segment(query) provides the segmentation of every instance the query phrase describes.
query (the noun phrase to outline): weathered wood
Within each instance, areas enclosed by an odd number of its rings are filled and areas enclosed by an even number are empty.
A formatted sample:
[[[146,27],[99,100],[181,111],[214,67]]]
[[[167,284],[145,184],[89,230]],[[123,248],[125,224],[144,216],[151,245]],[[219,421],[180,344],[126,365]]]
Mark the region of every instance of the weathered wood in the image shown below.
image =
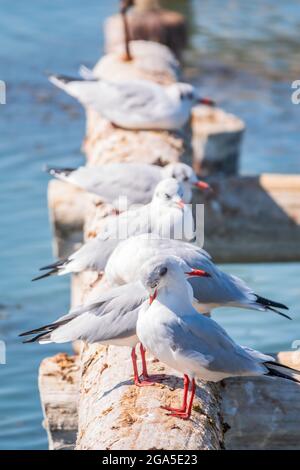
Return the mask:
[[[87,112],[87,127],[86,136],[83,146],[89,164],[94,165],[110,162],[117,162],[136,161],[154,164],[164,164],[178,160],[178,154],[183,159],[191,163],[191,155],[189,139],[184,142],[181,134],[174,132],[142,131],[129,131],[124,129],[116,128],[89,108]],[[94,72],[97,77],[118,80],[134,78],[141,78],[155,81],[163,85],[169,84],[176,81],[178,77],[178,68],[176,60],[168,48],[159,44],[148,42],[133,42],[131,46],[134,60],[129,62],[124,61],[121,54],[111,54],[103,57],[94,68]]]
[[[129,35],[132,40],[143,40],[154,41],[166,45],[174,52],[177,57],[181,57],[183,50],[187,43],[187,26],[184,16],[177,12],[163,9],[159,7],[159,2],[155,0],[135,0],[135,6],[127,14],[127,19],[129,30]],[[125,42],[124,27],[121,15],[114,15],[106,20],[104,28],[105,36],[105,46],[106,52],[110,53],[115,51],[117,47],[121,44],[124,52]]]
[[[265,377],[246,379],[228,379],[222,383],[221,397],[223,422],[225,433],[225,449],[262,450],[295,450],[299,448],[300,434],[300,403],[299,399],[300,385],[284,379]],[[278,353],[277,358],[280,362],[300,370],[299,355],[295,352]]]
[[[206,386],[197,398],[197,402],[200,412],[195,411],[193,420],[181,423],[168,416],[159,408],[159,404],[178,399],[182,391],[177,386],[183,382],[171,377],[166,385],[160,385],[149,388],[138,389],[132,384],[130,351],[126,348],[86,346],[81,357],[82,363],[81,386],[79,405],[79,426],[76,449],[148,449],[155,448],[178,449],[219,449],[222,445],[223,435],[219,412],[219,404],[218,387]],[[147,132],[116,129],[95,113],[88,112],[87,135],[85,141],[85,149],[90,166],[112,161],[146,161],[150,163],[165,163],[182,159],[184,155],[185,142],[188,142],[189,133],[182,131],[181,136],[168,132]],[[105,205],[99,206],[91,205],[85,208],[85,231],[86,239],[100,233],[104,215],[113,209]],[[127,77],[122,59],[117,54],[101,60],[97,67],[102,76],[114,76],[113,71],[122,69],[122,78]],[[90,300],[94,294],[91,288],[95,280],[92,274],[84,273],[77,284],[75,301],[80,300],[79,289],[82,293],[82,298],[86,301]],[[139,75],[142,71],[137,69],[137,62],[126,62],[126,69],[130,70],[129,76]],[[168,77],[164,82],[169,83],[174,80],[173,71],[166,62],[165,70]],[[149,61],[148,75],[157,80],[156,68],[151,70],[151,61]],[[161,364],[155,362],[151,367],[157,371],[166,369]],[[101,280],[93,290],[105,288],[105,280]],[[170,386],[176,390],[171,391]],[[172,371],[166,370],[168,374]]]
[[[53,241],[52,243],[54,256],[63,258],[72,253],[76,248],[80,246],[83,240],[83,232],[84,214],[87,198],[87,194],[80,189],[63,182],[56,180],[50,180],[48,187],[48,207],[50,222],[52,227]]]
[[[174,377],[173,372],[165,367],[160,363],[151,363],[151,372],[170,374],[165,383],[141,389],[135,387],[130,379],[131,371],[130,350],[126,348],[107,347],[97,348],[88,347],[82,358],[83,370],[81,379],[82,389],[79,411],[79,430],[76,448],[81,450],[88,449],[119,449],[172,449],[219,449],[222,444],[222,430],[219,412],[219,397],[216,386],[206,385],[199,388],[194,408],[192,421],[180,421],[168,416],[159,406],[164,403],[171,404],[175,406],[182,400],[182,380]]]
[[[197,173],[204,175],[215,175],[217,174],[228,175],[238,174],[239,160],[242,140],[245,129],[245,123],[235,115],[227,113],[219,108],[211,108],[204,106],[197,106],[193,108],[192,117],[193,141],[192,139],[193,153],[193,165]]]
[[[42,408],[44,416],[44,426],[47,432],[50,450],[70,450],[74,449],[78,426],[78,417],[77,412],[79,393],[80,364],[77,357],[68,356],[67,354],[62,353],[42,361],[39,372],[39,389],[41,397]]]
[[[299,449],[300,430],[299,385],[281,379],[260,378],[229,379],[223,381],[219,390],[223,425],[225,449]],[[73,358],[62,355],[44,360],[40,368],[39,380],[42,404],[45,416],[46,427],[52,449],[74,448],[77,428],[77,410],[80,381],[80,367],[73,367]],[[131,432],[131,426],[141,419],[139,404],[144,400],[136,389],[129,389],[130,393],[124,394],[122,390],[128,380],[130,373],[128,354],[124,358],[126,370],[119,379],[121,385],[113,392],[116,400],[121,399],[126,403],[123,414],[116,416],[116,423],[112,421],[107,438],[100,437],[102,443],[109,446],[112,442],[114,427],[124,427],[124,434]],[[105,374],[110,374],[107,359],[114,361],[113,348],[109,352],[103,347],[95,359],[94,367],[95,373],[94,380],[98,379],[106,388],[109,378]],[[300,370],[300,361],[299,352],[281,352],[275,356],[282,363]],[[167,380],[171,388],[169,402],[176,405],[181,390],[175,388],[181,383],[175,376]],[[105,406],[101,399],[97,404],[99,414],[106,412],[106,421],[113,418]],[[154,414],[146,417],[155,436],[154,422],[159,417],[157,408]],[[169,437],[180,431],[173,422],[168,430]],[[87,405],[93,394],[92,383],[89,383]],[[201,396],[208,400],[207,388],[197,391]],[[160,385],[155,392],[155,400],[161,400]],[[196,405],[196,423],[201,417],[201,411]],[[162,444],[168,443],[168,436],[164,436],[164,441],[159,443],[159,449],[163,448]],[[120,444],[125,447],[127,437],[121,436]],[[209,409],[217,403],[204,402]],[[150,401],[154,399],[151,388],[148,393]],[[134,401],[136,405],[133,411],[129,405]],[[104,387],[99,398],[108,392]],[[63,377],[70,377],[70,369],[73,380],[63,379]],[[111,448],[120,448],[115,441]],[[61,368],[66,364],[70,364],[70,367]],[[161,402],[152,402],[156,406]],[[191,444],[195,441],[191,435]],[[150,367],[156,367],[153,362]],[[155,368],[161,373],[160,368]]]
[[[280,175],[264,174],[260,176],[248,177],[214,178],[210,181],[214,189],[214,193],[209,200],[205,200],[205,239],[204,246],[218,262],[266,262],[293,261],[300,260],[299,242],[300,238],[300,175]],[[203,198],[195,193],[195,202],[203,202]]]
[[[214,194],[207,197],[194,191],[193,203],[205,203],[205,247],[213,256],[216,262],[238,262],[293,261],[300,260],[299,240],[300,232],[300,175],[263,174],[259,176],[234,176],[226,178],[220,176],[212,178],[210,182],[214,188]],[[74,250],[73,240],[78,243],[82,237],[84,218],[83,192],[75,190],[70,185],[52,180],[49,190],[49,205],[54,223],[54,233],[57,237],[55,244],[60,246],[58,255],[62,257]],[[75,203],[78,197],[79,204]]]

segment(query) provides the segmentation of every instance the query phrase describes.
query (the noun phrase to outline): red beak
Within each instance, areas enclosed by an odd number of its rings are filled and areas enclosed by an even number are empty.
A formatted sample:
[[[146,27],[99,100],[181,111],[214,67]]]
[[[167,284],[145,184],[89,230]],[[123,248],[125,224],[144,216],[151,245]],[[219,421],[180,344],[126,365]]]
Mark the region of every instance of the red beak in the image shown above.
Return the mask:
[[[199,181],[195,183],[194,182],[194,186],[204,191],[210,190],[212,189],[210,185],[207,183],[203,181]]]
[[[177,204],[182,210],[184,208],[185,204],[183,200],[181,200],[177,202]]]
[[[149,304],[151,305],[156,298],[157,296],[157,289],[156,289],[153,294],[154,295],[150,295],[149,300]]]
[[[208,98],[204,97],[206,98],[200,98],[198,101],[199,104],[202,104],[207,106],[211,106],[212,107],[216,105],[215,101],[211,100],[213,99]]]
[[[207,272],[203,270],[199,269],[193,269],[189,272],[186,272],[185,274],[191,277],[195,277],[193,276],[200,277],[211,277],[211,275]]]

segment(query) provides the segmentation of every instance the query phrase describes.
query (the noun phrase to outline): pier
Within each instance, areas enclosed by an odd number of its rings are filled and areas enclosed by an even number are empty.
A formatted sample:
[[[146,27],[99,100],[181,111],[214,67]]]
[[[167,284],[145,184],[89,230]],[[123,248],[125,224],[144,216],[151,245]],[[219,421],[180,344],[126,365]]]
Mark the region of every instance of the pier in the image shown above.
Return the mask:
[[[75,344],[76,354],[71,357],[63,353],[44,360],[40,366],[39,383],[42,404],[50,449],[109,449],[182,449],[186,450],[223,449],[294,449],[299,446],[300,422],[299,385],[277,378],[263,377],[225,380],[219,385],[199,382],[192,420],[178,422],[163,413],[158,404],[164,402],[177,403],[181,393],[182,382],[173,371],[153,358],[149,360],[151,373],[164,373],[167,377],[165,383],[141,389],[134,386],[131,380],[131,365],[129,349],[83,344]],[[87,128],[83,147],[88,165],[93,167],[110,162],[142,161],[161,165],[177,161],[185,161],[206,176],[214,191],[206,196],[194,193],[193,203],[203,203],[205,207],[205,247],[217,262],[259,262],[299,260],[300,188],[300,177],[292,175],[276,175],[240,176],[238,171],[243,135],[246,130],[242,120],[218,108],[209,111],[204,107],[196,107],[190,123],[181,133],[149,131],[131,131],[117,128],[91,110],[87,109]],[[98,198],[60,181],[50,181],[48,192],[48,202],[54,237],[54,254],[59,257],[66,257],[85,240],[97,236],[106,216],[113,214],[113,208]],[[166,85],[179,79],[181,71],[177,58],[180,54],[174,45],[173,52],[166,46],[148,41],[144,37],[131,42],[132,61],[124,61],[119,41],[107,40],[108,53],[95,65],[94,72],[96,77],[133,78],[146,78]],[[99,289],[105,289],[105,278],[97,280],[94,272],[72,276],[72,307],[92,298]],[[277,360],[300,370],[300,363],[297,352],[281,352],[276,354]]]

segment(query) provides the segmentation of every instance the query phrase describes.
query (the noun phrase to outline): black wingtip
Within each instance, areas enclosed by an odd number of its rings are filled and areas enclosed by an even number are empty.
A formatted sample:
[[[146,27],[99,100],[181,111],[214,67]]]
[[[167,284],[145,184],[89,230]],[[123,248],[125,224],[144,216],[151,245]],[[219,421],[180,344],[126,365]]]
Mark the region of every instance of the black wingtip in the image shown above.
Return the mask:
[[[274,308],[269,306],[268,308],[267,306],[267,310],[271,311],[278,314],[279,315],[287,319],[292,320],[293,320],[290,316]]]
[[[67,84],[71,82],[80,82],[84,81],[82,78],[78,77],[70,76],[62,74],[50,74],[49,73],[48,78],[50,81],[55,80],[53,81],[57,80],[65,84]]]
[[[281,303],[273,301],[255,294],[256,296],[256,301],[262,305],[266,306],[267,307],[273,307],[286,310],[289,310],[289,307]]]
[[[45,165],[43,169],[46,172],[52,176],[55,176],[60,174],[64,174],[67,176],[76,170],[76,168],[65,167],[59,168],[61,167],[51,167],[47,165]]]
[[[268,372],[267,376],[279,377],[299,384],[300,382],[300,371],[291,368],[279,363],[273,362],[267,362],[263,364],[267,367],[267,368],[269,372]],[[288,374],[288,372],[290,372],[298,376],[297,378],[293,376]]]
[[[61,259],[51,264],[43,266],[44,267],[39,268],[40,271],[48,270],[55,271],[53,270],[58,270],[63,266],[69,263],[71,261],[67,258],[63,259]]]
[[[37,342],[40,338],[42,338],[48,335],[49,332],[44,332],[42,333],[37,335],[32,338],[24,340],[23,342],[22,340],[22,344],[25,344]]]
[[[57,273],[58,270],[56,269],[54,269],[44,274],[38,276],[31,279],[31,282],[35,282],[35,281],[43,279],[51,276]]]

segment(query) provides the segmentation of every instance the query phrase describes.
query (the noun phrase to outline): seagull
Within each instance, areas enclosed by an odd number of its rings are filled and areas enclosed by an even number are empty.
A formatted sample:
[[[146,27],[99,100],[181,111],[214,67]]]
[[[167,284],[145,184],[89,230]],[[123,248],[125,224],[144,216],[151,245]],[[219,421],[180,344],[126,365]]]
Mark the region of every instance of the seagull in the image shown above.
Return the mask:
[[[146,366],[144,350],[141,345],[141,352],[143,368],[142,378],[139,377],[137,362],[136,347],[139,341],[136,335],[136,325],[139,309],[148,308],[148,297],[147,292],[139,281],[131,284],[111,289],[106,293],[102,293],[97,296],[97,301],[71,309],[69,313],[61,317],[53,323],[20,334],[20,336],[34,336],[23,343],[39,342],[41,344],[71,342],[77,340],[82,340],[90,344],[97,343],[105,345],[110,345],[127,347],[131,348],[131,357],[133,365],[134,377],[134,383],[138,386],[144,386],[148,384],[152,384],[154,379],[149,377]]]
[[[137,79],[126,81],[109,81],[102,79],[86,80],[60,75],[51,75],[49,79],[51,83],[77,99],[85,107],[90,107],[117,127],[134,130],[181,130],[188,120],[193,106],[200,103],[209,106],[213,106],[214,102],[208,98],[201,98],[196,88],[190,84],[180,82],[165,86],[147,80]]]
[[[243,347],[234,342],[222,327],[212,319],[199,314],[193,307],[186,278],[176,259],[171,257],[162,262],[160,258],[154,258],[142,268],[140,275],[142,283],[149,293],[149,308],[139,311],[137,323],[137,335],[143,346],[162,362],[184,375],[184,390],[182,406],[178,408],[163,406],[172,416],[187,420],[191,415],[196,386],[195,378],[206,381],[217,382],[229,377],[246,377],[268,375],[299,382],[299,372],[278,363],[272,357],[251,349]],[[191,393],[188,401],[188,395],[190,382],[191,383]],[[291,373],[298,373],[297,379]],[[200,280],[204,285],[205,278]]]
[[[136,325],[139,312],[149,307],[148,298],[148,293],[140,281],[113,288],[97,294],[93,302],[71,309],[69,313],[61,317],[53,323],[20,334],[21,337],[35,335],[23,343],[39,342],[40,344],[69,342],[77,340],[82,340],[90,344],[96,343],[126,347],[130,347],[134,374],[134,382],[138,387],[152,385],[161,377],[148,375],[144,346],[140,343],[140,349],[142,361],[142,376],[140,377],[138,371],[136,349],[139,340],[136,334]],[[207,274],[198,270],[194,271],[187,266],[182,260],[178,259],[178,263],[187,276],[206,276]],[[192,291],[190,287],[190,294],[192,297]],[[160,260],[164,260],[163,254]]]
[[[244,281],[237,277],[226,273],[219,269],[213,262],[209,254],[204,250],[190,243],[164,238],[155,238],[148,234],[143,234],[131,237],[119,244],[112,253],[108,260],[105,270],[106,280],[111,286],[126,284],[136,281],[139,277],[140,268],[144,265],[146,261],[162,253],[179,257],[193,269],[203,269],[212,276],[201,280],[194,276],[189,281],[192,286],[197,307],[203,313],[209,314],[214,308],[223,307],[234,307],[262,311],[271,311],[291,320],[289,316],[279,310],[288,310],[288,307],[281,303],[270,300],[255,293]]]
[[[76,169],[68,168],[46,168],[47,172],[58,179],[74,185],[91,193],[98,195],[106,202],[112,204],[118,203],[120,196],[127,198],[127,202],[130,207],[133,204],[147,204],[151,201],[155,188],[160,181],[167,178],[174,178],[182,184],[184,189],[183,201],[190,204],[192,197],[192,188],[197,188],[206,192],[212,189],[206,182],[199,180],[194,171],[190,166],[184,163],[179,162],[177,163],[171,163],[163,167],[144,163],[115,163],[107,164],[96,167],[83,166]]]
[[[182,200],[184,191],[182,185],[178,181],[173,178],[167,178],[159,183],[156,188],[152,200],[150,204],[124,212],[117,216],[108,216],[101,232],[97,237],[86,242],[82,247],[67,258],[41,268],[47,272],[33,279],[34,281],[54,275],[62,275],[70,273],[78,273],[86,270],[95,271],[99,273],[103,272],[108,258],[120,241],[134,235],[145,233],[151,233],[160,236],[190,240],[194,238],[194,223],[191,210]]]

